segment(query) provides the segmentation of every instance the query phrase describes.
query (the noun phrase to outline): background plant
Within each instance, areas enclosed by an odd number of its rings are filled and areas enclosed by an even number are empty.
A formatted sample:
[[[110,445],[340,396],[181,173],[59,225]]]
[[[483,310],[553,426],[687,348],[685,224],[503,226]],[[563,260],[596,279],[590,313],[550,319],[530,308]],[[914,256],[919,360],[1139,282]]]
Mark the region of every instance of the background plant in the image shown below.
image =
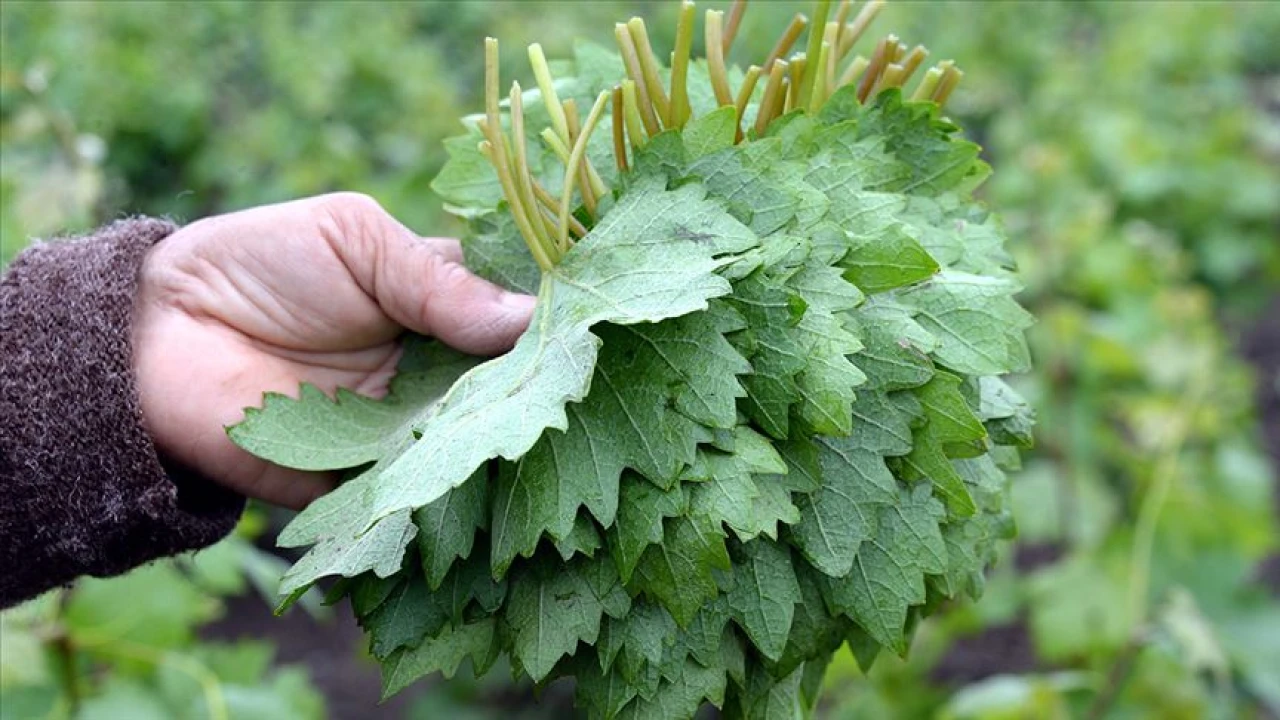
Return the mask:
[[[253,546],[250,540],[263,530],[265,518],[260,512],[250,511],[232,536],[205,552],[152,564],[115,579],[84,579],[71,588],[55,590],[0,616],[0,693],[0,717],[7,719],[54,718],[244,718],[324,718],[324,700],[311,684],[306,669],[295,666],[274,667],[271,643],[244,640],[232,643],[199,641],[197,630],[224,612],[224,597],[255,591],[270,597],[285,563]],[[318,597],[306,601],[311,612],[319,612]]]

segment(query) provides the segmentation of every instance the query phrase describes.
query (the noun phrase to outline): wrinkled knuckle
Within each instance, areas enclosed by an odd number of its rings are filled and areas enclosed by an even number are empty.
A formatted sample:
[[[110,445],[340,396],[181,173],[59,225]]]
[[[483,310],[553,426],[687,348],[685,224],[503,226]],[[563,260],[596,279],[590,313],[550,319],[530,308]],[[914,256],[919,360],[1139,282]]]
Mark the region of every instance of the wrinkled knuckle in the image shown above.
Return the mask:
[[[356,192],[338,192],[319,197],[319,221],[322,234],[333,247],[345,255],[347,251],[364,252],[376,250],[381,240],[387,217],[380,204],[371,196]]]
[[[354,238],[372,235],[385,225],[386,213],[376,199],[366,194],[355,192],[339,192],[320,197],[320,205],[324,218],[331,222],[337,234],[349,238]]]
[[[378,216],[384,214],[384,210],[378,201],[371,196],[360,192],[345,191],[327,194],[320,197],[320,202],[327,211],[335,215],[353,218],[364,216]]]
[[[461,242],[454,238],[438,237],[428,239],[430,246],[440,255],[450,260],[457,262],[461,261],[464,256]]]
[[[448,306],[450,298],[463,290],[470,277],[470,273],[464,266],[457,262],[430,251],[425,259],[426,267],[426,291],[420,297],[419,317],[427,319],[430,325],[437,326],[441,323],[440,313],[442,303]],[[432,332],[439,328],[432,327]]]
[[[440,281],[443,286],[450,290],[456,290],[460,289],[469,282],[473,277],[471,273],[465,266],[458,262],[450,259],[442,259],[440,262],[441,269],[439,275]]]
[[[455,291],[465,284],[471,277],[470,271],[463,265],[454,259],[438,252],[432,252],[427,261],[432,284],[436,293],[447,293]]]

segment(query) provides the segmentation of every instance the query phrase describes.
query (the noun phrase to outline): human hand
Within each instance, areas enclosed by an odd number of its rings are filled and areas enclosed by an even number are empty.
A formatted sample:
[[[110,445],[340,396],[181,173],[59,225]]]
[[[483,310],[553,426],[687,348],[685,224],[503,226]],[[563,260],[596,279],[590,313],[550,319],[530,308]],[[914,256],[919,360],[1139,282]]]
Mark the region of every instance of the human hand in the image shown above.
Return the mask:
[[[259,405],[264,390],[295,395],[300,382],[309,382],[330,393],[341,386],[370,396],[384,393],[400,355],[396,339],[406,329],[435,337],[467,353],[492,354],[508,350],[529,321],[535,299],[502,290],[465,270],[456,240],[417,237],[366,196],[355,194],[333,194],[214,217],[189,224],[153,248],[143,263],[134,327],[134,360],[144,420],[161,453],[244,495],[298,509],[333,487],[332,476],[286,469],[256,458],[232,445],[223,428],[240,420],[244,407]]]

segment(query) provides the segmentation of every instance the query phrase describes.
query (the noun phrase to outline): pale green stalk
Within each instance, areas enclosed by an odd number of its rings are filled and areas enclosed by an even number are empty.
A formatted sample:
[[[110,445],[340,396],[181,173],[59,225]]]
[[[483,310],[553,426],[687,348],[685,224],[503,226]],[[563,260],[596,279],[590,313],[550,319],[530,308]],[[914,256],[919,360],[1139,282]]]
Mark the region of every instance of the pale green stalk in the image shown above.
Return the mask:
[[[671,67],[671,114],[669,127],[681,128],[687,122],[691,113],[687,89],[687,72],[692,48],[695,19],[695,4],[690,0],[684,0],[679,13],[675,45]]]
[[[513,200],[518,201],[513,188],[509,172],[506,168],[505,162],[499,159],[498,153],[489,139],[479,143],[479,150],[497,169],[502,187],[514,220],[536,262],[544,272],[552,270],[555,263],[545,247],[535,240],[537,236],[532,228],[529,216],[520,211],[518,207],[512,204]]]
[[[705,44],[709,76],[718,106],[729,106],[734,105],[734,98],[728,83],[726,66],[723,51],[723,36],[722,31],[723,11],[707,10],[705,17]]]
[[[782,92],[783,80],[789,69],[788,63],[784,60],[777,60],[773,64],[765,90],[758,108],[754,130],[758,136],[763,135],[769,124],[776,114],[776,108],[779,103],[779,96]]]
[[[570,148],[558,135],[552,128],[546,128],[539,134],[544,141],[562,163],[567,165],[570,155]]]
[[[842,60],[848,53],[883,8],[885,0],[870,0],[860,11],[853,21],[841,31],[840,44],[837,50],[838,59]]]
[[[746,8],[747,0],[735,0],[729,12],[724,29],[722,40],[722,54],[727,57],[730,53],[731,48],[737,33]]]
[[[837,65],[836,48],[838,47],[839,23],[835,21],[827,22],[823,38],[823,42],[827,47],[822,54],[824,58],[822,64],[824,86],[828,95],[837,85]]]
[[[852,83],[866,70],[870,63],[868,59],[860,55],[854,58],[854,59],[842,74],[837,83],[837,87],[843,87]]]
[[[839,57],[838,50],[840,46],[840,40],[848,15],[852,8],[852,0],[841,0],[838,6],[834,20],[837,28],[836,35],[833,47],[837,52],[834,54],[838,63]]]
[[[486,118],[481,124],[481,128],[487,139],[480,144],[480,149],[495,167],[514,220],[533,256],[543,270],[547,271],[555,267],[551,248],[544,247],[521,200],[520,195],[512,175],[511,160],[502,128],[498,105],[499,90],[498,41],[493,38],[485,38],[485,88]]]
[[[610,95],[609,91],[603,91],[598,96],[589,114],[575,143],[566,167],[571,168],[576,167],[585,153],[588,141],[602,114]],[[569,246],[568,235],[570,210],[572,199],[576,174],[571,170],[567,170],[562,191],[560,210],[559,246],[566,252]]]
[[[923,101],[931,99],[941,80],[944,72],[938,67],[928,69],[910,98],[914,101]]]
[[[671,111],[670,102],[662,85],[657,60],[652,50],[644,20],[637,17],[631,19],[627,24],[633,45],[637,52],[647,91],[663,127],[671,127]]]
[[[791,71],[788,79],[790,86],[785,98],[785,104],[783,110],[783,115],[800,106],[801,91],[809,60],[805,54],[794,56],[790,66]]]
[[[590,166],[589,158],[584,154],[579,165],[575,170],[579,173],[580,192],[585,206],[589,214],[594,218],[596,214],[597,200],[600,193],[596,192],[596,186],[593,181],[594,168]],[[580,131],[578,111],[575,100],[567,99],[563,104],[568,123],[571,141],[576,141]],[[599,187],[603,188],[603,181],[596,176],[594,182],[599,182]]]
[[[555,90],[554,83],[549,67],[540,44],[535,43],[528,46],[528,55],[536,82],[539,88],[553,128],[566,144],[570,143],[567,122],[561,107],[561,103]]]
[[[825,68],[821,60],[821,48],[827,20],[830,10],[830,0],[819,0],[810,29],[807,49],[805,55],[808,61],[801,77],[797,105],[811,100],[813,96],[813,91],[818,74],[825,72]]]
[[[816,114],[825,101],[827,93],[827,70],[829,53],[833,52],[828,43],[823,42],[820,47],[818,61],[813,69],[813,81],[808,102],[808,111]]]
[[[646,133],[638,106],[638,93],[635,83],[628,79],[620,83],[623,97],[624,115],[625,123],[632,147],[636,148],[643,147],[648,137]]]
[[[538,208],[532,185],[528,162],[521,90],[519,83],[514,81],[509,95],[512,130],[512,140],[514,160],[513,177],[516,189],[520,194],[521,205],[536,216]],[[544,246],[551,242],[552,236],[546,233],[542,224],[531,220],[530,225],[537,235],[540,243]]]
[[[757,65],[752,65],[747,69],[743,84],[739,90],[735,103],[737,128],[735,141],[739,142],[743,139],[742,120],[762,71],[761,67]]]
[[[650,136],[658,134],[661,130],[649,93],[636,49],[627,26],[620,23],[615,25],[615,38],[629,78],[636,85],[637,91],[638,109],[646,130]]]
[[[762,67],[765,72],[770,72],[775,62],[783,60],[786,55],[807,26],[808,20],[803,14],[797,13],[792,19],[767,57]]]
[[[963,72],[951,64],[945,62],[941,64],[946,66],[943,70],[943,75],[931,99],[940,106],[944,108],[952,93],[958,85],[963,76]]]

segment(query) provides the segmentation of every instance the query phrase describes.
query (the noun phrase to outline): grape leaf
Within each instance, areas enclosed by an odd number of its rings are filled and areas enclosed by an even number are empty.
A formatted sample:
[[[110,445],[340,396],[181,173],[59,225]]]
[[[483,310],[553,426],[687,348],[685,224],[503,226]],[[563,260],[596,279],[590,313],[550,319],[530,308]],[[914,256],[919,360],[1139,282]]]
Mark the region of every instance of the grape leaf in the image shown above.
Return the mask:
[[[705,602],[715,597],[719,590],[714,570],[729,570],[730,562],[722,532],[709,521],[697,516],[677,518],[667,521],[661,542],[648,546],[636,567],[631,583],[634,588],[661,603],[681,626],[688,625]]]
[[[726,453],[708,449],[700,450],[694,463],[682,477],[690,499],[690,512],[704,517],[716,524],[722,523],[732,529],[743,542],[762,534],[777,538],[777,522],[794,522],[796,510],[791,504],[784,484],[761,477],[785,473],[788,466],[766,438],[744,426],[738,426],[733,433],[733,451]]]
[[[533,445],[544,428],[566,429],[568,421],[563,405],[586,396],[600,340],[589,327],[603,321],[625,324],[656,321],[707,308],[708,299],[730,292],[729,283],[714,274],[724,254],[746,250],[757,242],[751,232],[728,216],[694,183],[669,191],[656,179],[635,181],[631,190],[542,283],[538,308],[530,328],[509,354],[475,367],[457,380],[444,397],[434,400],[410,420],[414,435],[424,437],[355,479],[301,513],[284,534],[292,545],[318,543],[290,573],[290,589],[329,574],[353,575],[376,565],[385,569],[389,546],[410,541],[412,534],[376,527],[392,521],[408,524],[406,511],[424,506],[463,482],[482,462],[494,457],[519,458]],[[255,437],[296,437],[305,429],[279,412],[260,412],[251,434]],[[287,466],[294,455],[262,455]],[[351,546],[374,544],[371,552],[352,553]]]
[[[856,556],[849,577],[840,580],[824,579],[825,595],[833,610],[846,614],[879,643],[903,655],[907,651],[905,628],[909,607],[925,602],[924,574],[945,571],[947,552],[938,523],[945,514],[926,486],[918,486],[914,492],[903,490],[897,504],[881,509],[876,537],[863,543]]]
[[[777,660],[781,655],[789,635],[796,604],[802,598],[789,553],[783,545],[765,541],[757,541],[744,544],[740,550],[741,556],[734,562],[734,585],[727,595],[734,619],[744,630],[758,650],[767,658]]]
[[[401,647],[417,645],[426,636],[438,633],[448,618],[448,612],[441,602],[441,597],[430,593],[421,575],[409,574],[402,578],[385,600],[374,610],[361,618],[361,624],[369,632],[371,639],[371,650],[375,657],[383,659]]]
[[[605,609],[604,601],[589,577],[589,563],[600,562],[579,559],[565,565],[544,560],[522,569],[511,579],[511,593],[505,606],[503,621],[510,639],[512,656],[534,681],[540,681],[548,675],[562,657],[572,653],[580,641],[595,644]]]
[[[824,483],[812,492],[798,497],[797,503],[800,509],[800,521],[791,528],[792,541],[815,568],[832,577],[841,578],[849,573],[861,544],[876,533],[880,506],[896,501],[896,482],[879,453],[853,446],[853,438],[820,439],[818,445]]]
[[[498,650],[496,634],[496,622],[490,617],[460,626],[447,625],[442,632],[426,639],[419,646],[401,648],[382,661],[382,699],[387,699],[424,675],[434,672],[441,672],[446,677],[453,677],[462,661],[470,656],[477,675],[482,674],[496,657]]]
[[[616,522],[609,532],[609,543],[619,574],[625,583],[629,581],[646,548],[651,544],[661,542],[664,535],[664,518],[676,517],[684,514],[688,505],[688,498],[680,486],[670,490],[663,490],[633,474],[624,474],[621,481],[620,507]]]
[[[902,301],[913,308],[918,322],[938,340],[938,347],[931,353],[939,362],[956,371],[974,375],[992,375],[1024,371],[1029,368],[1029,354],[1023,332],[1033,320],[1012,298],[1019,286],[1008,280],[947,270],[927,282],[904,291],[900,296]]]
[[[776,438],[788,437],[790,425],[790,408],[800,395],[795,378],[807,365],[800,339],[789,329],[798,323],[803,312],[800,299],[780,282],[758,271],[734,285],[734,294],[729,301],[747,319],[748,329],[736,334],[733,339],[752,365],[753,373],[742,380],[747,392],[743,405],[744,412],[767,433]]]
[[[488,528],[489,485],[482,472],[477,472],[467,481],[426,506],[414,512],[412,516],[414,525],[418,528],[417,545],[428,584],[433,590],[439,587],[456,558],[467,558],[472,551],[477,530],[483,530]]]

